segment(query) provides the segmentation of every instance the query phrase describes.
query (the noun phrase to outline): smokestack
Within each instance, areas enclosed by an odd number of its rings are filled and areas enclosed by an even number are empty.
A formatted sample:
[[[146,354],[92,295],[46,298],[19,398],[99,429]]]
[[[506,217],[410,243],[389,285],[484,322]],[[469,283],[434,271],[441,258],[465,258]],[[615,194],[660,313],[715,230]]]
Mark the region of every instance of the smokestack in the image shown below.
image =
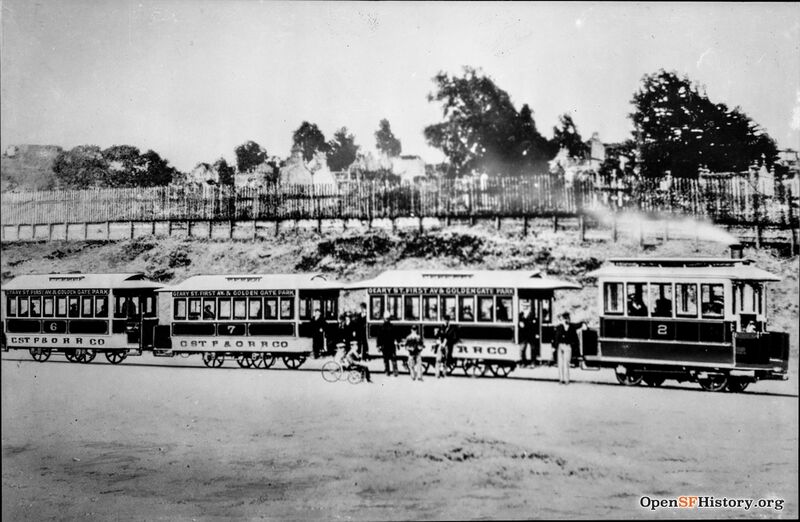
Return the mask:
[[[730,254],[732,259],[743,259],[743,245],[739,243],[735,243],[730,245]]]

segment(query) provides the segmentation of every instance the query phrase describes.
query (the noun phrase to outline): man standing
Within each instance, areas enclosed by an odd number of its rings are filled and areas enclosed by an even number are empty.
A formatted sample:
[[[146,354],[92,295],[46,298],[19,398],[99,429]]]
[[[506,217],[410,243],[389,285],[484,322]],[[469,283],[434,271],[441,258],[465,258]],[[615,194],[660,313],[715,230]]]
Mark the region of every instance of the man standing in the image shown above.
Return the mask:
[[[538,329],[538,325],[534,320],[532,312],[529,308],[526,312],[520,312],[519,325],[520,346],[521,354],[521,365],[526,365],[534,361],[535,355],[534,351],[535,345],[535,341]]]
[[[579,329],[576,325],[570,323],[570,314],[566,312],[559,316],[559,324],[555,329],[553,342],[553,346],[557,353],[558,366],[559,372],[559,382],[563,384],[569,384],[569,372],[573,349],[578,352],[579,348],[579,341],[577,331],[584,328],[582,325]]]
[[[367,307],[366,303],[361,303],[359,314],[355,317],[354,322],[355,335],[359,353],[362,360],[368,360],[368,337],[367,330],[368,326],[367,321]]]
[[[398,373],[396,355],[396,339],[393,325],[390,320],[390,315],[387,311],[384,315],[384,321],[378,331],[376,340],[378,349],[382,354],[386,375],[390,376],[390,366],[391,366],[394,377],[398,377]]]
[[[445,360],[448,367],[451,367],[453,363],[453,349],[458,339],[458,334],[456,326],[451,323],[449,314],[444,315],[445,322],[440,331],[441,339],[443,340],[446,351],[445,356]]]
[[[313,316],[310,322],[310,328],[312,335],[312,342],[313,358],[316,359],[320,357],[322,353],[326,350],[325,341],[328,326],[326,320],[322,317],[319,309],[314,309]]]
[[[418,327],[415,325],[411,327],[411,331],[405,339],[405,346],[408,352],[408,365],[410,374],[413,380],[422,381],[421,353],[423,349],[423,343],[418,331]]]

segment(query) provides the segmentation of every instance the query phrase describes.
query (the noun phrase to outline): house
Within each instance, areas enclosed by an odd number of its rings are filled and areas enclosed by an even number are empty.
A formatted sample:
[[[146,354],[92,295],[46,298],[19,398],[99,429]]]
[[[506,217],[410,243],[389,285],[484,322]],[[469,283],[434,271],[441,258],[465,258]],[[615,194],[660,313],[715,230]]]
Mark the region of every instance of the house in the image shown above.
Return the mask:
[[[391,170],[393,174],[399,176],[403,182],[413,183],[416,178],[424,178],[426,174],[425,162],[420,156],[414,155],[402,155],[391,159]]]
[[[589,141],[590,152],[589,167],[591,170],[598,171],[600,167],[606,158],[606,147],[599,138],[599,134],[595,131]]]
[[[219,183],[219,176],[213,166],[207,163],[199,163],[192,171],[187,174],[186,181],[187,184],[208,184],[215,185]]]
[[[293,147],[291,155],[285,166],[280,169],[279,181],[283,185],[310,185],[335,184],[336,180],[328,166],[325,154],[321,152],[317,152],[312,160],[307,163],[304,160],[301,146]]]

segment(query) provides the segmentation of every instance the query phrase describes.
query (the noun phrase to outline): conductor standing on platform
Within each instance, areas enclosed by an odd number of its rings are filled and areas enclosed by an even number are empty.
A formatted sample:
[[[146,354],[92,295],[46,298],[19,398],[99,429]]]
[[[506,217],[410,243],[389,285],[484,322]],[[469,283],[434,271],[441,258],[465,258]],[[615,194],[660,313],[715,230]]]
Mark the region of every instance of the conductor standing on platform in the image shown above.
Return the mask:
[[[321,317],[320,310],[315,309],[310,324],[312,336],[312,342],[313,358],[316,359],[320,357],[322,353],[326,352],[325,339],[328,324],[325,319]]]
[[[368,358],[368,346],[367,323],[367,305],[361,302],[359,314],[355,317],[353,322],[355,333],[355,338],[358,348],[359,354],[362,360],[366,361]]]

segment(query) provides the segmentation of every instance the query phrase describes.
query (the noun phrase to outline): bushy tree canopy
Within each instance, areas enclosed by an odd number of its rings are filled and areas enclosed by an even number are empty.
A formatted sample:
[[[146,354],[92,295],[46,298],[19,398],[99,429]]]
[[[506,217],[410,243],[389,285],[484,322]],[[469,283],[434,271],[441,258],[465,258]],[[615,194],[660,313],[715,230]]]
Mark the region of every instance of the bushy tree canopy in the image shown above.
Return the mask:
[[[267,161],[268,157],[267,150],[254,141],[247,141],[247,142],[236,147],[234,151],[236,156],[237,166],[238,170],[243,173],[248,172]]]
[[[559,117],[559,127],[553,127],[553,145],[556,150],[563,148],[567,149],[569,156],[576,158],[584,158],[590,153],[590,148],[588,144],[584,142],[573,121],[571,115],[565,113]]]
[[[674,72],[660,71],[643,77],[641,87],[634,95],[632,101],[635,110],[630,116],[634,124],[634,139],[640,155],[642,173],[647,176],[660,176],[669,171],[676,176],[696,176],[700,167],[706,167],[714,172],[743,171],[763,157],[770,166],[778,156],[775,142],[756,124],[738,108],[730,109],[724,104],[715,104],[685,76],[681,78]]]
[[[78,189],[96,187],[100,188],[113,187],[143,187],[168,185],[178,173],[170,164],[151,149],[142,154],[138,148],[128,145],[115,145],[103,150],[93,145],[83,145],[60,153],[56,158],[53,169],[60,186],[64,188],[73,188]]]
[[[219,184],[225,186],[233,186],[235,179],[235,172],[234,168],[230,166],[222,156],[213,164],[213,170],[218,174]]]
[[[348,168],[356,159],[359,147],[355,143],[355,139],[353,134],[349,134],[346,127],[342,127],[334,133],[333,139],[328,144],[327,160],[329,168],[333,171],[342,171]]]
[[[100,147],[92,145],[81,145],[69,150],[60,152],[54,162],[53,170],[59,185],[63,188],[81,189],[99,186],[103,186],[108,174],[109,166],[101,151]]]
[[[430,102],[442,103],[443,122],[427,126],[424,131],[426,139],[431,146],[438,148],[446,155],[455,174],[466,174],[478,171],[493,174],[517,174],[538,167],[553,155],[547,140],[537,131],[531,109],[526,105],[518,113],[507,92],[501,89],[488,77],[469,67],[465,67],[461,78],[440,73],[432,79],[436,85],[436,91],[427,97]]]
[[[382,119],[379,123],[379,129],[375,132],[376,144],[376,149],[384,153],[389,157],[396,157],[400,155],[402,151],[402,145],[400,140],[395,137],[391,129],[390,122],[386,119]]]
[[[317,125],[303,121],[299,128],[293,132],[293,145],[301,147],[303,158],[307,162],[312,160],[317,151],[326,153],[329,148],[324,135]]]

